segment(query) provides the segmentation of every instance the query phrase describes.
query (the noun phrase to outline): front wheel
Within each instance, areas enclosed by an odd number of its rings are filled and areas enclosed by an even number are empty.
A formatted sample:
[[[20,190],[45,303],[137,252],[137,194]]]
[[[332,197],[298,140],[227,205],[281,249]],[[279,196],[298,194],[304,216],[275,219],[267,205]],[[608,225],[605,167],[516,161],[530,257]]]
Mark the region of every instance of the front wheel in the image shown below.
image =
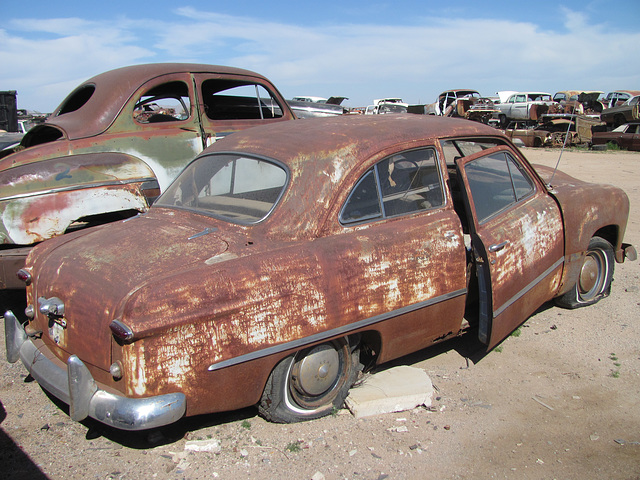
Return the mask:
[[[581,267],[578,280],[573,288],[564,294],[555,299],[555,303],[559,306],[566,308],[576,308],[593,304],[610,294],[611,286],[614,270],[614,261],[613,248],[609,242],[600,237],[593,237],[590,242]]]
[[[346,339],[341,339],[308,348],[282,360],[275,368],[269,377],[258,408],[261,415],[271,421],[282,423],[290,423],[319,418],[341,407],[360,370],[359,349],[351,347]]]

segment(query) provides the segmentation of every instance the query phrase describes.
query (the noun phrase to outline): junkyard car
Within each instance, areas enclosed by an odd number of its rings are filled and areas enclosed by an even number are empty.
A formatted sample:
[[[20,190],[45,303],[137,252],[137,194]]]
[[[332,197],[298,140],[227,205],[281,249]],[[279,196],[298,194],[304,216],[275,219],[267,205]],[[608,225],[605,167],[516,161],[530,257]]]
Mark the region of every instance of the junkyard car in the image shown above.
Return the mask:
[[[510,122],[506,129],[504,131],[505,135],[513,142],[520,141],[525,147],[541,147],[550,144],[552,140],[552,135],[550,131],[539,125],[534,128],[525,122]]]
[[[255,126],[295,118],[290,109],[271,81],[256,73],[236,68],[193,64],[151,64],[121,68],[98,75],[84,82],[72,92],[43,124],[35,126],[23,138],[16,152],[0,159],[0,288],[21,287],[15,281],[15,271],[22,266],[31,245],[74,229],[107,222],[145,211],[190,160],[211,143],[233,132]]]
[[[618,91],[613,91],[608,93],[605,97],[602,102],[605,108],[610,108],[621,105],[634,96],[640,95],[640,91],[634,90],[622,90]]]
[[[481,96],[476,90],[462,89],[456,89],[443,92],[439,95],[437,100],[432,104],[427,105],[424,112],[429,115],[454,116],[464,117],[465,112],[471,105],[476,103]]]
[[[598,117],[604,108],[603,103],[599,100],[603,93],[600,91],[560,91],[553,95],[553,100],[557,104],[550,106],[548,113],[561,113],[583,115]]]
[[[640,95],[636,95],[626,101],[622,104],[611,108],[607,108],[603,110],[600,116],[601,120],[609,125],[617,127],[629,121],[640,120]]]
[[[610,132],[594,132],[592,135],[592,145],[602,145],[610,143],[632,151],[640,151],[640,122],[632,122],[621,125]]]
[[[510,95],[506,101],[495,105],[496,109],[498,110],[497,117],[502,127],[507,125],[508,120],[524,120],[537,121],[542,114],[546,113],[549,107],[554,104],[549,93],[539,92],[520,92]]]
[[[19,277],[27,283],[28,323],[23,327],[12,312],[5,313],[7,351],[10,362],[20,358],[33,377],[47,390],[70,405],[71,418],[80,420],[88,416],[121,429],[143,429],[173,422],[183,416],[234,409],[256,404],[267,419],[286,422],[317,418],[340,406],[362,365],[376,365],[451,338],[472,326],[489,349],[498,343],[543,303],[555,297],[562,306],[574,307],[591,304],[609,294],[615,261],[621,262],[636,251],[622,242],[630,206],[625,193],[613,186],[588,184],[558,172],[549,187],[550,168],[533,169],[518,150],[497,129],[472,121],[420,115],[361,115],[283,123],[239,132],[208,148],[186,168],[147,213],[123,221],[54,238],[34,247]]]

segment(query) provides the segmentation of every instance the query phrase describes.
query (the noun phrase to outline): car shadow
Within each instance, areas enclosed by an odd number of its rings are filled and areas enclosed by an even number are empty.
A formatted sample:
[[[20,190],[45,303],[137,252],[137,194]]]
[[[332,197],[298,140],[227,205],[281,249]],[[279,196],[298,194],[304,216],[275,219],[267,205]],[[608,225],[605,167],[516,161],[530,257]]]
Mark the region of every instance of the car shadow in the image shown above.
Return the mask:
[[[48,478],[29,457],[21,449],[13,440],[10,436],[5,433],[4,429],[0,427],[0,465],[2,465],[2,478],[9,480],[14,480],[28,479],[35,480],[44,480]],[[0,426],[6,417],[6,410],[0,401]]]

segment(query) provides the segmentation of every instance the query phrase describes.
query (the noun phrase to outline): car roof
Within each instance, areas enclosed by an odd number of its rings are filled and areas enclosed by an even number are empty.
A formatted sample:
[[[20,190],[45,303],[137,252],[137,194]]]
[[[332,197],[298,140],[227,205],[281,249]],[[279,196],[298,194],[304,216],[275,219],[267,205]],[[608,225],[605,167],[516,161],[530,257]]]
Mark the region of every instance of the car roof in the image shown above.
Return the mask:
[[[167,74],[191,72],[246,75],[266,80],[263,76],[251,71],[232,67],[213,65],[182,63],[158,63],[154,64],[144,64],[124,67],[108,71],[95,76],[85,81],[71,92],[46,121],[47,124],[58,126],[65,131],[69,139],[82,138],[99,134],[106,130],[120,112],[123,106],[141,85],[156,77]],[[94,92],[86,103],[76,110],[68,113],[60,114],[60,110],[75,93],[89,86],[95,86]]]
[[[353,115],[299,120],[257,127],[235,133],[212,145],[203,154],[219,151],[234,151],[260,155],[276,159],[288,165],[294,171],[306,162],[333,162],[338,156],[346,170],[363,160],[401,144],[408,149],[413,145],[417,147],[434,143],[435,139],[460,136],[477,137],[486,136],[507,138],[493,127],[469,120],[427,115],[402,114],[373,116]]]

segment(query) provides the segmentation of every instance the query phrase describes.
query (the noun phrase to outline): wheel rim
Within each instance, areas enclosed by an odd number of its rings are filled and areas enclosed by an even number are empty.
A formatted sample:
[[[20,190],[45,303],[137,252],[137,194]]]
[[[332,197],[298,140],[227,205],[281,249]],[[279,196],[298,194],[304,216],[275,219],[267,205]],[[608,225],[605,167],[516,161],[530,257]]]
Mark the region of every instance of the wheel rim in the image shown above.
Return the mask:
[[[586,256],[581,269],[578,284],[578,292],[580,300],[585,301],[589,301],[593,299],[602,292],[608,266],[606,255],[601,249],[589,251]]]
[[[328,343],[314,347],[297,355],[292,363],[288,377],[287,387],[288,393],[287,397],[288,407],[295,411],[308,413],[319,408],[326,407],[332,403],[345,381],[349,367],[348,362],[348,345],[340,343]]]

